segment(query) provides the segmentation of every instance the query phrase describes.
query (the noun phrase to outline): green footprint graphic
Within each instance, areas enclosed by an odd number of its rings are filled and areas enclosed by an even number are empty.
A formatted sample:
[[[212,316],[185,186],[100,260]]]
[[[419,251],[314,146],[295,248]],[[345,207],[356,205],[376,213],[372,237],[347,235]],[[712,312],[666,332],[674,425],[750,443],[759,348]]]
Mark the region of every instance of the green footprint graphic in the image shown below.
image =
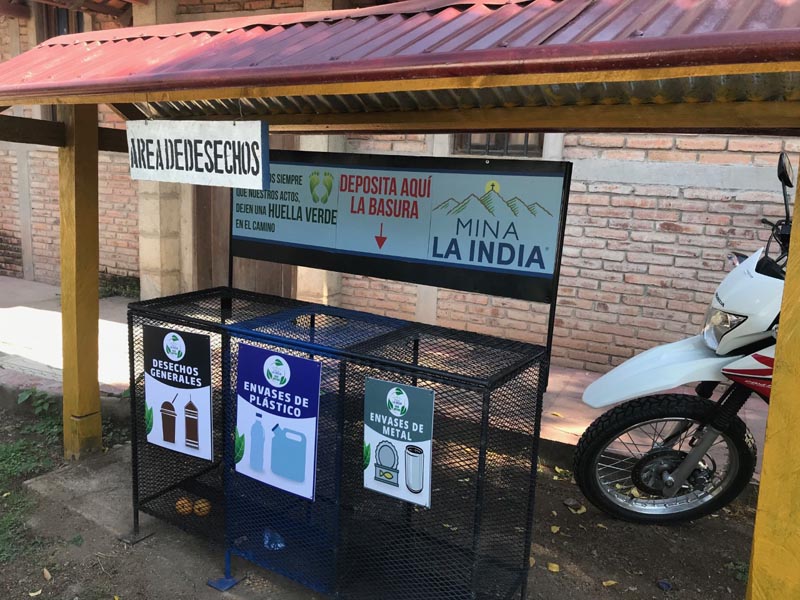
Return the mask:
[[[330,172],[326,172],[325,171],[321,179],[319,171],[313,171],[309,178],[309,187],[312,197],[314,203],[319,203],[326,204],[329,198],[333,188],[334,180],[333,176]],[[322,190],[320,187],[320,182],[322,185]]]
[[[320,177],[318,171],[314,171],[310,176],[309,181],[309,186],[312,197],[314,203],[320,202],[320,198],[317,194],[317,188],[320,182]]]
[[[334,181],[332,174],[326,171],[323,176],[323,184],[326,190],[324,197],[321,198],[321,203],[326,204],[331,193]]]

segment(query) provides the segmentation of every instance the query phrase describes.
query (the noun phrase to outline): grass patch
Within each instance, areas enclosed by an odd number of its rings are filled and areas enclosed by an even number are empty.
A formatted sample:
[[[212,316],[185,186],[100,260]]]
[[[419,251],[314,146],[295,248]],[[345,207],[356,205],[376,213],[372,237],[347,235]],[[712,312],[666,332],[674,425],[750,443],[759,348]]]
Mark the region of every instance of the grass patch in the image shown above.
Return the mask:
[[[140,282],[138,278],[111,274],[105,272],[100,273],[99,292],[99,297],[102,298],[120,296],[128,298],[139,299],[140,295]]]
[[[20,485],[22,481],[53,466],[47,445],[25,440],[15,440],[7,443],[0,443],[0,564],[9,562],[27,553],[34,546],[25,534],[27,518],[33,507],[33,502],[26,494]]]

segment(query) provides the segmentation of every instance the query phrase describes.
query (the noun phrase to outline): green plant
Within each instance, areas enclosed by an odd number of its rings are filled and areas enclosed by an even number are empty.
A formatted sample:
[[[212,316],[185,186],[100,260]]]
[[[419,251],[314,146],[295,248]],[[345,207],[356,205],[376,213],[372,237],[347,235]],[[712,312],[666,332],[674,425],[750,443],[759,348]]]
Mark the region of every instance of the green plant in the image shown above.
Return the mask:
[[[100,298],[119,296],[130,298],[139,298],[140,294],[140,282],[138,278],[111,274],[107,272],[100,272],[99,292]]]
[[[151,406],[146,406],[145,417],[146,433],[148,436],[151,432],[153,427],[153,410]]]
[[[17,404],[23,404],[29,401],[32,405],[34,410],[34,414],[38,416],[49,413],[53,407],[57,404],[57,398],[43,391],[33,388],[29,388],[20,392],[17,398]]]
[[[365,444],[363,448],[363,469],[366,470],[369,466],[371,458],[371,448],[370,444]]]
[[[235,433],[235,451],[234,455],[235,463],[237,463],[241,461],[244,455],[245,449],[245,438],[244,434],[239,435],[238,428],[236,428]]]

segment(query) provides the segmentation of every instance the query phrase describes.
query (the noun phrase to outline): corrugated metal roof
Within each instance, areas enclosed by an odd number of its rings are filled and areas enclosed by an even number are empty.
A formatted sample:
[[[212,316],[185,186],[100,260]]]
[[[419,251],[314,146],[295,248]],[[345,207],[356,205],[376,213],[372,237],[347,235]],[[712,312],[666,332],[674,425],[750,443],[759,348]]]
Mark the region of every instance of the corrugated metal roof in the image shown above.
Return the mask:
[[[145,96],[153,102],[138,104],[145,115],[157,118],[205,115],[284,115],[586,104],[650,103],[800,99],[800,77],[773,64],[800,60],[800,0],[523,0],[460,2],[440,0],[413,0],[365,9],[274,15],[112,30],[53,38],[0,66],[0,103],[76,101],[76,97],[141,101]],[[245,96],[244,101],[225,101],[218,98]]]

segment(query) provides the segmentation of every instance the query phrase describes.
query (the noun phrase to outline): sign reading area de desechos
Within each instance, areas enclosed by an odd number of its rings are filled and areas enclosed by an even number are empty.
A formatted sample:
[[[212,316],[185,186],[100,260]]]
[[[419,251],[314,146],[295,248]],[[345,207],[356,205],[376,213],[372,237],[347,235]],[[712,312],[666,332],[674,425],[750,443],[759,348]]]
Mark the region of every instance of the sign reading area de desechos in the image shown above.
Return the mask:
[[[269,187],[269,156],[267,123],[261,122],[224,121],[212,122],[189,121],[131,121],[127,124],[130,170],[132,179],[263,190]]]

